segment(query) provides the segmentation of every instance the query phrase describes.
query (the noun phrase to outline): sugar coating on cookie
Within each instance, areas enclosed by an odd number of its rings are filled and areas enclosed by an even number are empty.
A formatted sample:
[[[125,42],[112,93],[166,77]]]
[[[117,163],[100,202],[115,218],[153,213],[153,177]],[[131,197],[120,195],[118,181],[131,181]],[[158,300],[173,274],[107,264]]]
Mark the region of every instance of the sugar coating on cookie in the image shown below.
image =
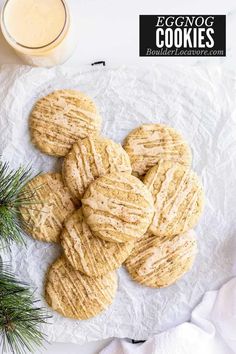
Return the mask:
[[[85,193],[82,202],[83,213],[88,224],[95,235],[105,240],[110,241],[122,242],[131,241],[142,236],[146,231],[149,226],[153,216],[154,211],[152,195],[144,184],[137,178],[127,173],[112,173],[101,177],[92,182]]]
[[[168,286],[174,283],[187,272],[191,269],[197,252],[197,246],[195,232],[191,230],[186,233],[170,237],[158,237],[148,233],[137,241],[131,254],[125,262],[126,267],[132,279],[143,285],[150,287],[159,288]]]
[[[47,242],[59,242],[59,237],[63,226],[62,225],[66,217],[74,211],[76,207],[72,197],[67,187],[63,183],[61,174],[57,173],[45,173],[34,178],[25,186],[24,193],[31,199],[31,203],[20,208],[21,216],[25,225],[27,225],[26,232],[35,239]]]
[[[93,235],[82,214],[82,210],[80,209],[72,214],[64,223],[64,228],[61,234],[61,244],[67,259],[73,268],[82,272],[89,276],[98,276],[112,271],[120,267],[132,251],[134,245],[134,241],[121,243],[105,241]]]
[[[71,151],[67,155],[64,160],[62,172],[64,180],[74,197],[80,199],[88,186],[94,179],[111,172],[127,172],[131,173],[131,167],[129,158],[127,154],[120,144],[118,144],[109,139],[96,136],[90,136],[83,139],[79,139],[72,147]]]
[[[88,319],[97,315],[107,308],[112,302],[115,296],[117,289],[117,276],[115,272],[110,273],[96,278],[86,276],[80,272],[73,269],[63,256],[55,261],[49,269],[46,279],[45,288],[45,299],[50,307],[65,317],[82,320]]]
[[[41,151],[49,155],[60,156],[64,156],[68,153],[72,146],[79,138],[83,138],[89,135],[98,133],[100,130],[101,118],[93,101],[87,96],[79,91],[71,90],[60,90],[53,92],[37,101],[31,112],[29,124],[30,128],[32,143],[36,145]]]
[[[202,212],[204,204],[204,192],[200,181],[197,175],[187,167],[180,164],[169,161],[160,160],[157,165],[151,168],[145,176],[143,181],[152,194],[154,201],[155,211],[153,219],[149,229],[154,235],[165,236],[180,234],[192,229],[197,223]]]
[[[130,158],[133,172],[136,176],[140,177],[146,174],[150,168],[154,166],[161,159],[180,163],[186,166],[191,166],[192,157],[191,150],[187,143],[184,139],[177,131],[170,127],[162,124],[145,124],[130,132],[126,138],[124,143],[124,147]]]

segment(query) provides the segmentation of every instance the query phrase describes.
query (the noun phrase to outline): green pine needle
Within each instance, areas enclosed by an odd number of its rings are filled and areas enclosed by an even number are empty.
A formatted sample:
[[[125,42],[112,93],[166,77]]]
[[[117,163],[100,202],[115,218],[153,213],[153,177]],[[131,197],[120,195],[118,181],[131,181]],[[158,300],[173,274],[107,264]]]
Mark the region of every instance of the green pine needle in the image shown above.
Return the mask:
[[[33,294],[27,285],[18,281],[11,272],[8,267],[4,267],[0,263],[0,351],[3,353],[23,354],[29,352],[33,353],[37,347],[41,346],[44,338],[44,335],[40,332],[39,325],[46,322],[48,317],[43,309],[36,306],[36,302],[33,298]]]
[[[27,225],[23,225],[23,222],[20,216],[19,208],[22,206],[31,204],[32,202],[33,195],[22,191],[31,178],[31,169],[27,168],[21,167],[16,170],[11,170],[8,163],[4,163],[0,161],[0,249],[5,247],[9,247],[13,240],[19,244],[24,244],[24,239],[22,234],[22,230],[27,228]]]

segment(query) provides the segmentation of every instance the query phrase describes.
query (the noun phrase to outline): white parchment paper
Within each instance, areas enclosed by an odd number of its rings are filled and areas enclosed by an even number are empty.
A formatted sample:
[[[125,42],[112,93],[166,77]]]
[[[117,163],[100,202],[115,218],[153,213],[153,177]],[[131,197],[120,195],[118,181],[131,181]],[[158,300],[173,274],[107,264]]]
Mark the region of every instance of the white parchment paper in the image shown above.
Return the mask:
[[[236,254],[235,236],[236,232],[236,103],[235,77],[233,73],[223,71],[218,67],[207,68],[195,67],[190,68],[182,67],[173,68],[159,67],[147,69],[122,67],[118,69],[92,68],[88,67],[81,70],[62,68],[49,69],[14,66],[2,66],[0,72],[0,120],[1,138],[0,151],[4,159],[10,161],[11,168],[30,163],[33,167],[34,172],[60,170],[60,161],[41,153],[31,145],[28,130],[28,117],[34,103],[40,97],[56,89],[65,88],[79,89],[92,96],[100,109],[103,120],[103,134],[120,143],[130,130],[143,123],[159,122],[166,123],[180,130],[192,147],[194,158],[193,167],[200,176],[204,185],[207,199],[204,214],[197,229],[199,252],[193,269],[176,284],[166,289],[150,289],[132,282],[124,269],[119,269],[119,289],[115,300],[108,310],[97,317],[86,321],[78,321],[66,319],[48,309],[52,315],[51,324],[44,327],[50,341],[82,342],[114,336],[143,339],[188,319],[191,310],[201,298],[206,290],[215,289],[236,273],[233,265]],[[38,289],[36,294],[41,300],[42,305],[47,306],[43,299],[43,286],[45,271],[60,252],[60,247],[35,241],[27,237],[27,248],[12,246],[11,260],[13,269],[18,276]]]

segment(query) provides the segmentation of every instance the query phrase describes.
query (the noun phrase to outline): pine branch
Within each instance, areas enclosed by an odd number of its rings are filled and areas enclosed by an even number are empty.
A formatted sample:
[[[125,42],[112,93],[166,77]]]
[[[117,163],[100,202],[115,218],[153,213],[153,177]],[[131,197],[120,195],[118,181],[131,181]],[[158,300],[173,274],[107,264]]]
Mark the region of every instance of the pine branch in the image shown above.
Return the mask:
[[[4,267],[0,263],[0,351],[4,353],[23,354],[29,352],[33,353],[37,347],[42,345],[42,340],[44,339],[44,335],[40,332],[39,325],[46,322],[48,317],[43,309],[36,306],[37,301],[34,301],[33,294],[27,285],[16,280],[14,276],[9,269],[9,267]]]
[[[8,163],[4,163],[0,161],[0,248],[9,247],[13,240],[19,244],[24,244],[24,239],[22,235],[22,230],[27,229],[27,225],[24,225],[22,220],[20,217],[19,207],[26,205],[32,204],[34,195],[24,192],[23,194],[23,190],[25,186],[31,178],[31,169],[27,168],[21,167],[14,171],[10,169]]]

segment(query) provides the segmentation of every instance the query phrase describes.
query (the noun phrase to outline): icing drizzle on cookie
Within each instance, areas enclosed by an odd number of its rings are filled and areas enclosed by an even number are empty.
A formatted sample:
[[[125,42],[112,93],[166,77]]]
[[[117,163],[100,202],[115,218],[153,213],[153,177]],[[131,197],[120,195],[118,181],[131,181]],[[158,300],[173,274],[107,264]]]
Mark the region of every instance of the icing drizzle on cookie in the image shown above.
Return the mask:
[[[110,172],[131,172],[131,167],[128,155],[122,147],[111,140],[98,137],[91,136],[83,139],[79,139],[73,146],[70,152],[65,158],[63,166],[63,177],[70,190],[74,197],[80,199],[83,195],[86,189],[93,180]]]
[[[30,125],[32,140],[42,151],[50,155],[65,156],[69,151],[73,143],[75,143],[79,138],[83,138],[100,130],[101,118],[94,103],[90,98],[79,92],[74,90],[58,90],[39,100],[34,107],[31,113],[30,121]]]
[[[204,196],[201,184],[195,173],[182,165],[161,160],[158,165],[152,168],[144,178],[144,182],[152,193],[154,200],[155,211],[150,230],[153,234],[162,236],[169,235],[173,235],[185,232],[192,228],[196,223],[202,211]]]
[[[132,251],[134,244],[133,242],[118,243],[116,242],[108,242],[93,235],[82,214],[82,210],[80,209],[76,211],[66,220],[64,229],[61,235],[61,243],[67,258],[73,268],[81,271],[90,276],[98,276],[114,270],[121,265]]]
[[[112,173],[104,176],[98,179],[91,184],[85,194],[82,200],[83,208],[83,212],[90,227],[97,235],[104,239],[112,241],[123,242],[137,238],[143,235],[146,231],[151,221],[154,212],[152,196],[143,183],[133,176],[126,173]]]
[[[133,250],[126,262],[126,266],[132,278],[142,284],[153,287],[162,287],[167,286],[173,283],[191,268],[197,251],[196,236],[194,231],[190,230],[189,232],[171,237],[157,237],[149,233],[137,241]]]
[[[124,147],[128,154],[129,154],[133,171],[139,175],[143,175],[161,159],[177,162],[187,166],[191,165],[191,151],[187,144],[180,134],[170,127],[160,124],[145,124],[140,127],[132,131],[127,137],[125,141]]]
[[[89,277],[73,269],[66,261],[63,257],[61,257],[53,263],[48,273],[45,289],[45,298],[49,305],[56,311],[66,317],[78,319],[87,319],[96,315],[105,309],[113,301],[117,288],[117,277],[115,273],[109,273],[103,276],[94,278],[95,277]]]
[[[48,242],[59,242],[59,235],[61,231],[63,222],[68,215],[75,210],[75,206],[72,200],[72,197],[68,189],[63,184],[61,175],[58,173],[45,173],[47,174],[40,175],[36,177],[27,184],[26,188],[26,192],[32,191],[32,199],[36,202],[32,205],[21,207],[21,214],[23,218],[29,226],[26,231],[33,237],[40,240]]]

